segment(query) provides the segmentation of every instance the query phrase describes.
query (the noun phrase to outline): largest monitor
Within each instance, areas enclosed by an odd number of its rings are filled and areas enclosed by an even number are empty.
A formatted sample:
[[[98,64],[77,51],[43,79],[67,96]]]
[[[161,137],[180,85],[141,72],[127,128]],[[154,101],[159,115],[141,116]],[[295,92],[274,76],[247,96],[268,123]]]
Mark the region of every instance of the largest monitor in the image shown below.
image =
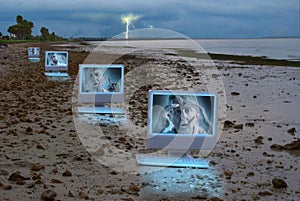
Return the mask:
[[[112,103],[122,103],[124,100],[124,66],[121,64],[81,64],[79,67],[79,103],[84,104],[77,109],[81,113],[124,113],[123,109],[116,107],[112,107]],[[89,103],[92,105],[83,105]]]
[[[164,159],[138,155],[137,160],[139,164],[148,165],[170,165],[178,159],[192,159],[190,160],[185,160],[184,164],[182,164],[184,160],[178,160],[180,164],[175,164],[181,167],[208,167],[208,164],[204,160],[192,161],[193,157],[188,154],[188,150],[213,150],[217,141],[217,95],[210,93],[179,91],[149,90],[148,115],[148,128],[147,147],[151,149],[168,149],[168,155]],[[201,162],[201,165],[191,165],[190,163],[196,163]],[[169,158],[172,158],[171,162],[166,163],[162,160],[170,161]]]

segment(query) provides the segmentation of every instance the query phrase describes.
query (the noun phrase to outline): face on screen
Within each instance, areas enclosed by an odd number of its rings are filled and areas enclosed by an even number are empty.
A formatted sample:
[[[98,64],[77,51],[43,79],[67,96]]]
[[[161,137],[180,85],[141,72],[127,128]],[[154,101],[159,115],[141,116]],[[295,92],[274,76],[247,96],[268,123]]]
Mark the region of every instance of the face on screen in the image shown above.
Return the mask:
[[[65,53],[48,53],[47,58],[48,65],[53,66],[67,66],[67,54]]]
[[[28,48],[28,52],[29,56],[34,55],[39,55],[39,48]]]
[[[109,68],[85,67],[87,68],[83,68],[82,83],[82,92],[92,92],[90,93],[97,92],[120,92],[120,82],[119,82],[121,78],[121,68]]]
[[[211,121],[211,117],[206,114],[211,114],[210,107],[208,107],[207,101],[200,104],[199,98],[192,96],[183,95],[177,96],[173,96],[162,97],[164,96],[157,97],[153,104],[156,109],[153,112],[153,132],[158,133],[188,134],[206,134],[210,132]]]
[[[195,134],[199,132],[197,131],[198,127],[198,109],[197,111],[196,107],[188,106],[179,106],[175,108],[174,107],[170,115],[171,121],[173,122],[175,130],[179,133]]]

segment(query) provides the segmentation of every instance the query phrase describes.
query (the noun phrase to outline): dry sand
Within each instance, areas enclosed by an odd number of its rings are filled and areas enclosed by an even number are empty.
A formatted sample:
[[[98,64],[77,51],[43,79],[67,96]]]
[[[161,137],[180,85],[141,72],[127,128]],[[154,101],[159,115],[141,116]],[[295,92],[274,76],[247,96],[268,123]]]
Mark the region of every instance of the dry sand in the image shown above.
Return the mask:
[[[59,46],[49,43],[15,44],[0,48],[1,107],[0,114],[0,182],[1,200],[163,200],[298,200],[300,196],[299,137],[300,72],[298,67],[258,65],[244,65],[236,61],[215,61],[217,73],[212,73],[208,82],[203,76],[208,69],[204,63],[194,58],[182,57],[178,59],[177,55],[164,52],[135,52],[129,55],[118,55],[106,53],[91,54],[86,46]],[[225,108],[219,119],[220,137],[216,147],[206,156],[211,166],[206,170],[201,169],[181,168],[147,169],[148,173],[140,173],[133,157],[135,153],[147,152],[145,141],[147,129],[147,93],[149,89],[208,90],[210,82],[214,82],[213,88],[225,102],[221,101],[219,107]],[[79,64],[94,61],[105,63],[112,61],[125,64],[125,102],[122,106],[128,111],[126,117],[81,115],[76,113],[76,77]],[[69,50],[69,79],[53,79],[44,76],[44,54],[45,50]],[[41,50],[41,62],[35,63],[27,61],[27,50],[28,46],[39,46]],[[198,152],[192,152],[196,157]]]

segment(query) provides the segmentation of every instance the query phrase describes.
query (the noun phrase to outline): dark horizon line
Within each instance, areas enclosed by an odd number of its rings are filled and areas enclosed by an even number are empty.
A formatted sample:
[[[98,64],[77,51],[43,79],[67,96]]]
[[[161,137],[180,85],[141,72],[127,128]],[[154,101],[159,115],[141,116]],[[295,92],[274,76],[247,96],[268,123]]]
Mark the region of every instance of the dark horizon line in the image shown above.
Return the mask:
[[[159,38],[151,37],[153,38],[140,37],[127,39],[123,38],[104,37],[70,37],[66,39],[75,40],[87,40],[91,41],[92,40],[125,40],[142,40],[140,39],[147,40],[163,40],[170,39],[168,40],[185,39],[205,39],[209,40],[212,39],[216,40],[221,39],[219,40],[226,39],[268,39],[293,38],[300,38],[300,36],[274,36],[270,37],[223,37],[213,38],[203,37],[179,38]]]

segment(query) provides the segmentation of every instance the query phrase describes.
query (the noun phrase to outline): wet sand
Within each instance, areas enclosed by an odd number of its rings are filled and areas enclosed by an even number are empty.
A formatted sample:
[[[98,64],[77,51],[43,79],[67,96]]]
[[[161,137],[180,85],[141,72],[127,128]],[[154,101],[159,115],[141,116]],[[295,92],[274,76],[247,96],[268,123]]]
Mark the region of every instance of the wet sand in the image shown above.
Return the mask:
[[[272,65],[253,65],[229,58],[214,61],[214,72],[207,81],[205,75],[211,68],[191,54],[178,57],[183,52],[143,52],[135,51],[129,54],[123,55],[104,50],[100,53],[93,53],[86,51],[92,49],[84,45],[78,46],[60,46],[50,43],[14,44],[0,49],[1,106],[0,115],[0,191],[4,200],[135,200],[296,200],[300,195],[299,144],[296,143],[299,138],[299,84],[300,74],[299,67],[276,65],[272,60]],[[133,156],[137,153],[147,152],[145,141],[147,130],[147,93],[149,89],[167,89],[187,90],[212,90],[219,94],[223,110],[219,120],[220,137],[215,149],[205,156],[211,167],[206,170],[201,169],[181,168],[147,169],[148,173],[139,172]],[[127,112],[126,118],[113,116],[111,118],[103,116],[81,115],[76,113],[77,102],[76,95],[76,78],[79,64],[93,62],[105,63],[112,61],[125,65],[125,102],[121,105]],[[69,50],[69,79],[52,79],[44,76],[44,54],[45,50]],[[33,63],[27,60],[27,47],[35,45],[41,47],[41,62]],[[200,153],[192,152],[196,157]]]

